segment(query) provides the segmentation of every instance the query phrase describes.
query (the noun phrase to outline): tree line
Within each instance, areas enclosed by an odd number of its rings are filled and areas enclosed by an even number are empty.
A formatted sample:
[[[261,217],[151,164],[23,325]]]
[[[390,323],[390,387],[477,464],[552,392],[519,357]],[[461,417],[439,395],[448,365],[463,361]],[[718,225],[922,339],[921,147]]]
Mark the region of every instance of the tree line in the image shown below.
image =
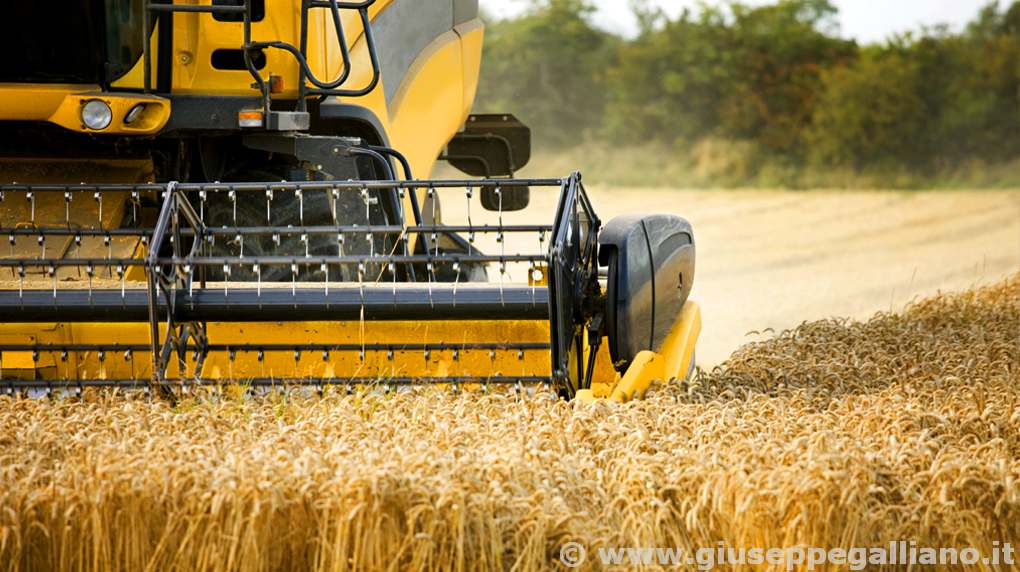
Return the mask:
[[[513,112],[532,126],[537,146],[564,150],[595,141],[607,146],[653,146],[690,157],[725,148],[751,177],[766,167],[790,184],[804,171],[948,173],[967,165],[1005,163],[1020,157],[1020,0],[1006,6],[991,1],[960,32],[941,26],[901,34],[879,44],[862,45],[839,36],[836,8],[827,0],[780,0],[774,4],[754,7],[736,2],[717,7],[703,5],[672,18],[640,1],[631,2],[641,29],[634,38],[622,38],[592,25],[593,5],[587,0],[534,0],[529,10],[515,19],[489,19],[476,110]]]

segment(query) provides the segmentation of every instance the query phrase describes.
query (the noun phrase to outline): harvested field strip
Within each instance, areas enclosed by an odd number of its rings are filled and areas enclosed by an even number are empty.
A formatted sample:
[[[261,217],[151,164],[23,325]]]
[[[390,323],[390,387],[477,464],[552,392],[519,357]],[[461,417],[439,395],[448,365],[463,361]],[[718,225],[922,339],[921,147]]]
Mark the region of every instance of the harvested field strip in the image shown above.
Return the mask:
[[[0,570],[220,570],[545,569],[554,567],[560,544],[573,540],[588,546],[715,546],[872,546],[901,538],[935,546],[971,546],[990,551],[993,541],[1020,542],[1020,275],[994,286],[925,300],[898,314],[882,314],[864,323],[829,321],[807,323],[772,340],[745,346],[721,367],[686,384],[664,388],[647,401],[620,406],[570,404],[542,397],[520,400],[504,395],[398,394],[186,404],[175,409],[160,403],[108,397],[88,402],[0,399]]]

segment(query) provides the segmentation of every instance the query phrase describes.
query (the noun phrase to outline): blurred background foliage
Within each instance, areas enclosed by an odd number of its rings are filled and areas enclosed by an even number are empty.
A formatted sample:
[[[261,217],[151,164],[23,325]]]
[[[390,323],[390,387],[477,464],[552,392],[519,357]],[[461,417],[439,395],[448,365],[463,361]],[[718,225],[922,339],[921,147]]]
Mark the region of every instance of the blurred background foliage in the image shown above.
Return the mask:
[[[532,127],[537,150],[534,170],[575,163],[597,180],[621,184],[663,184],[687,186],[886,187],[1016,185],[1020,180],[1020,0],[1006,6],[990,2],[960,33],[943,27],[917,30],[871,46],[840,38],[835,8],[828,0],[782,0],[770,5],[752,7],[736,2],[721,7],[703,6],[671,18],[638,0],[631,2],[641,27],[636,38],[621,38],[592,25],[593,8],[587,0],[534,0],[529,10],[514,19],[487,19],[487,39],[476,111],[511,111]]]

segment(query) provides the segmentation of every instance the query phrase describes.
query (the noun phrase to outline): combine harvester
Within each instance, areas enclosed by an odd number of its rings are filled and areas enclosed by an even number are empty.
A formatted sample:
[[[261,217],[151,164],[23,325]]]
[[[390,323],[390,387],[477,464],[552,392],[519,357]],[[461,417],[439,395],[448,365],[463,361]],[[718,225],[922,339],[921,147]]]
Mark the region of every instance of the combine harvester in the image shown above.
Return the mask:
[[[201,386],[341,388],[374,385],[390,389],[418,384],[473,388],[545,386],[566,398],[627,400],[642,395],[652,382],[688,375],[701,322],[697,304],[687,301],[694,275],[694,239],[688,222],[670,215],[628,216],[601,224],[577,173],[561,179],[514,179],[530,155],[530,130],[510,115],[469,115],[479,73],[483,34],[476,0],[296,0],[110,1],[18,2],[8,15],[6,37],[15,51],[0,73],[0,238],[0,367],[0,393],[73,395],[92,387],[140,388],[173,398]],[[527,207],[532,193],[559,193],[556,213],[535,213],[545,224],[508,224],[502,215]],[[475,180],[419,180],[412,174],[431,173],[437,158],[448,161]],[[456,221],[441,219],[440,205],[459,202],[466,216]]]

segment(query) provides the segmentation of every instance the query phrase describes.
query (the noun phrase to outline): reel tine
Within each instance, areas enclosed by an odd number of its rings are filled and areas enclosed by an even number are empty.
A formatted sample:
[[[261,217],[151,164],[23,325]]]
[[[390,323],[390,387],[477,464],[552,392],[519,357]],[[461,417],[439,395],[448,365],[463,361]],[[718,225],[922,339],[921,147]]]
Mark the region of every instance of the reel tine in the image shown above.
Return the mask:
[[[103,198],[102,191],[96,190],[93,195],[94,200],[97,202],[98,210],[98,228],[104,228],[103,219]]]
[[[329,287],[329,267],[327,263],[320,263],[320,270],[324,275],[324,296],[327,300],[327,307],[328,309]]]

